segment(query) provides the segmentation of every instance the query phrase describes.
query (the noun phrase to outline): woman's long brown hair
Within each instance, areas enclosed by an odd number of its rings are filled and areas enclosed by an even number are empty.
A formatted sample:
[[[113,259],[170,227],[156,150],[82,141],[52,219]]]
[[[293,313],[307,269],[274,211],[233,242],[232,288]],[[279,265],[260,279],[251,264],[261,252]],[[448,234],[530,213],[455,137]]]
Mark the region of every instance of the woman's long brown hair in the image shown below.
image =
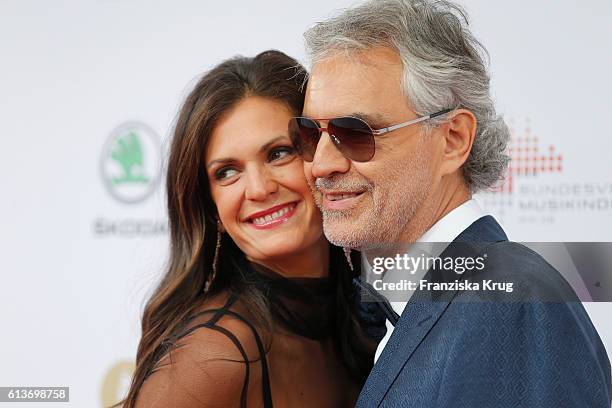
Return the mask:
[[[236,57],[223,62],[205,74],[188,96],[179,112],[169,152],[166,183],[170,238],[170,254],[166,272],[144,308],[142,319],[142,336],[137,350],[135,370],[129,391],[125,399],[115,406],[134,407],[138,393],[144,382],[173,344],[173,339],[182,324],[204,300],[204,286],[211,273],[217,237],[217,210],[211,198],[204,163],[204,152],[208,139],[220,117],[246,96],[268,97],[285,103],[296,114],[301,114],[304,98],[303,91],[306,81],[306,72],[296,60],[278,51],[266,51],[252,58]],[[243,255],[230,238],[224,233],[218,273],[210,289],[209,295],[229,288],[245,295],[245,300],[254,303],[256,315],[269,316],[265,308],[265,301],[258,301],[258,293],[249,293],[248,285],[241,281],[240,274],[232,274],[231,260]],[[345,323],[353,320],[347,304],[348,298],[343,296]],[[350,289],[350,277],[343,286],[344,290]]]

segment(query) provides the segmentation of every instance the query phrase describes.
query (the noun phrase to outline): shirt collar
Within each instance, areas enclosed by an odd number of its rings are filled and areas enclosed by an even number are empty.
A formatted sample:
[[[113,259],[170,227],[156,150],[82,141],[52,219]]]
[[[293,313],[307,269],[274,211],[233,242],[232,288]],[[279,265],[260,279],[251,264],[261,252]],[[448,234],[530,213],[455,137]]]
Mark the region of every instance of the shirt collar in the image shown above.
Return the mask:
[[[448,243],[452,242],[457,237],[474,222],[487,214],[479,205],[475,199],[470,199],[449,212],[439,220],[417,240],[417,242]]]
[[[423,234],[417,241],[420,243],[432,243],[430,255],[436,257],[440,255],[452,241],[456,238],[473,223],[487,214],[480,206],[475,199],[470,199],[452,210],[440,219]],[[395,312],[401,316],[407,302],[390,302],[391,306]]]

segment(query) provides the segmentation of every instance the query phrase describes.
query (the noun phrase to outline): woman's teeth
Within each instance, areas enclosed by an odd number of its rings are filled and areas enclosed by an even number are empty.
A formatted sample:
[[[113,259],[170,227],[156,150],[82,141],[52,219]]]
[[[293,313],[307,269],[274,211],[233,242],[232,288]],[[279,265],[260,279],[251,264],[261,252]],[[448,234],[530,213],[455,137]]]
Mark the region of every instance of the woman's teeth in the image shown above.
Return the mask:
[[[350,193],[348,194],[328,194],[327,197],[330,201],[336,201],[351,198],[355,197],[359,194],[354,193]]]
[[[253,219],[253,223],[257,225],[259,225],[267,223],[279,218],[286,214],[290,211],[295,207],[295,203],[291,205],[286,207],[271,214],[267,215],[263,217],[258,217]]]

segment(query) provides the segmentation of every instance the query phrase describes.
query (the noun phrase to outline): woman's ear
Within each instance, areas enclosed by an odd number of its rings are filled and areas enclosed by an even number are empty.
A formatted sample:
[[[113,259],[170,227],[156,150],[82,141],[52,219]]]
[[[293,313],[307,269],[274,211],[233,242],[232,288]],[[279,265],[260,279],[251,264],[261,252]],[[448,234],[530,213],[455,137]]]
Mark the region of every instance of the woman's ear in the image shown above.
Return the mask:
[[[464,109],[458,109],[451,113],[451,118],[444,125],[444,143],[443,162],[442,166],[444,174],[451,174],[461,167],[467,159],[470,153],[476,133],[477,121],[475,116],[471,111]]]

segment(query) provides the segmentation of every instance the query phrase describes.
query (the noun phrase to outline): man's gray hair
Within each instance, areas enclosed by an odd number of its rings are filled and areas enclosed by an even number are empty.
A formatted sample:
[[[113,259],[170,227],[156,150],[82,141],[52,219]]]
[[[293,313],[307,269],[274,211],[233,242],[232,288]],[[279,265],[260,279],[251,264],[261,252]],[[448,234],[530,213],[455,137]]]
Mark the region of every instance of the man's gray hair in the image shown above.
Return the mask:
[[[477,130],[472,149],[463,168],[464,177],[473,192],[494,186],[503,176],[509,161],[506,151],[509,135],[509,130],[502,117],[497,114],[490,93],[490,78],[484,61],[489,59],[487,51],[468,29],[467,15],[461,7],[451,2],[442,0],[370,0],[356,7],[346,9],[336,16],[313,26],[305,34],[307,53],[312,64],[340,52],[358,51],[380,46],[392,48],[398,52],[404,66],[403,90],[416,114],[427,115],[446,108],[464,108],[470,110],[477,118]],[[446,115],[428,121],[433,127],[443,121]]]

